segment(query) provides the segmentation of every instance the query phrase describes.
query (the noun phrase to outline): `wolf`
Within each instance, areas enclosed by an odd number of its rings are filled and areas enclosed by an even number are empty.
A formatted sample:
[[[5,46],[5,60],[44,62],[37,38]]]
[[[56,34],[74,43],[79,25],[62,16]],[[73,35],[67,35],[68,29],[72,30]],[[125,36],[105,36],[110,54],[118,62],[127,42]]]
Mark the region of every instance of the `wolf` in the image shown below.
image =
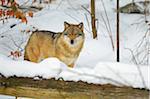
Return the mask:
[[[77,59],[80,53],[82,48],[83,48],[84,41],[85,39],[85,35],[83,29],[83,24],[82,22],[78,24],[71,24],[67,22],[64,22],[64,28],[63,32],[59,32],[59,33],[49,31],[37,30],[32,33],[29,39],[25,48],[24,60],[28,60],[29,61],[38,63],[39,62],[47,58],[51,57],[55,57],[59,59],[59,60],[63,62],[70,67],[74,67],[75,62]]]

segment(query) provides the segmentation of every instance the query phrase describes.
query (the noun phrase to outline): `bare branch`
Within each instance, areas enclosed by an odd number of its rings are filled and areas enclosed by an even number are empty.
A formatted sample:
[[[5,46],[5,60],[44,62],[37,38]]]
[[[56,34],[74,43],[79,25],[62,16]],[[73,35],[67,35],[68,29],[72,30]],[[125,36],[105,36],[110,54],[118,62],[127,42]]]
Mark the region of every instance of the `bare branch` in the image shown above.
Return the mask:
[[[91,15],[91,12],[86,8],[82,5],[81,7]]]

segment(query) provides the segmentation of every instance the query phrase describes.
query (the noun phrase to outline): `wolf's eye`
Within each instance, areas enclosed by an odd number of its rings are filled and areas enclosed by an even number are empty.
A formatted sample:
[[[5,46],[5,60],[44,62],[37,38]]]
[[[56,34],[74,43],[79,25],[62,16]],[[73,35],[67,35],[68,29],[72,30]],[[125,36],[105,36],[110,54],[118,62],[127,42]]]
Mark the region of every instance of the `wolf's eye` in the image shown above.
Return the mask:
[[[66,33],[65,31],[64,35],[68,35],[67,31]]]
[[[79,36],[83,36],[81,35],[84,33],[80,32],[78,34]]]

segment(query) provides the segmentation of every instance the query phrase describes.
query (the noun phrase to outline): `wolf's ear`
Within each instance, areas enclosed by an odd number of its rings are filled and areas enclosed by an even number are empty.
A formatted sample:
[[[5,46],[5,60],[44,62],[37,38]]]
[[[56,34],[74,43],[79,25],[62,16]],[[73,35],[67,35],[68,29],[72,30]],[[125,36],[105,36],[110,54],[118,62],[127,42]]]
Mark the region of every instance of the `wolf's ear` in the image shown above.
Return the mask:
[[[83,23],[81,22],[78,26],[82,31],[83,29]]]
[[[66,28],[70,26],[70,24],[65,21],[64,24],[65,29]]]

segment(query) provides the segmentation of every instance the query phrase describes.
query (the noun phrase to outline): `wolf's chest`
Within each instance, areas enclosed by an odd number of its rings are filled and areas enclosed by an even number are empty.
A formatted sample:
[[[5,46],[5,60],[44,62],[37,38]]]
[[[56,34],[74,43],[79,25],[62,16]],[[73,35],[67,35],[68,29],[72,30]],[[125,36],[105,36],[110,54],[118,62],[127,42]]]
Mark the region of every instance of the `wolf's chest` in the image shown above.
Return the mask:
[[[60,58],[64,63],[71,64],[75,62],[77,58],[78,57],[67,57],[63,56],[65,57],[60,57]]]

